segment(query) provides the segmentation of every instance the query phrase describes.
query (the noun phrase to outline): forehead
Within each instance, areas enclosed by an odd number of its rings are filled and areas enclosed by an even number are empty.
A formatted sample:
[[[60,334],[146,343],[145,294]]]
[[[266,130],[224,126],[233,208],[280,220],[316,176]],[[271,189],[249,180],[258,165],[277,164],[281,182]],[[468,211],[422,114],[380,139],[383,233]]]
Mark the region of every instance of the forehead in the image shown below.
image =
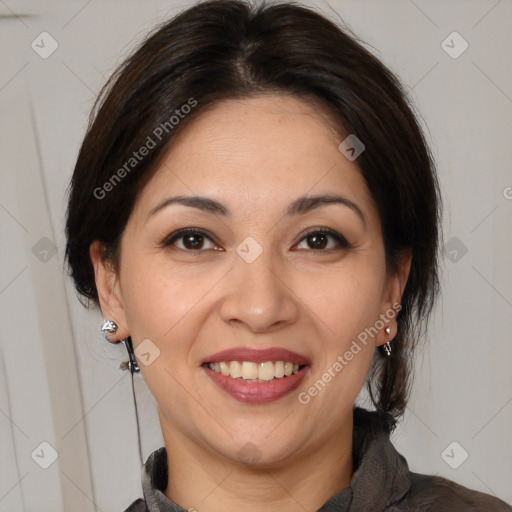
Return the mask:
[[[356,162],[350,161],[337,149],[344,137],[334,126],[335,121],[323,107],[292,96],[266,95],[253,98],[222,101],[204,110],[177,134],[155,173],[140,195],[137,207],[140,213],[147,212],[169,194],[212,195],[233,206],[233,211],[242,206],[245,211],[249,203],[260,210],[275,205],[287,205],[299,196],[326,193],[339,193],[366,209],[369,216],[376,214],[375,206]]]

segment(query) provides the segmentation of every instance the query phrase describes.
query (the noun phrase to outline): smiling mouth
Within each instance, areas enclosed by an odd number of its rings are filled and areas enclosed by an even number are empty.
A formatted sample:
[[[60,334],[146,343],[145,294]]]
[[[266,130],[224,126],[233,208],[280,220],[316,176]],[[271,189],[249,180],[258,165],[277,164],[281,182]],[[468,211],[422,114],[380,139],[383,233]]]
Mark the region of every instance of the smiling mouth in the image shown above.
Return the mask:
[[[212,362],[201,365],[218,373],[236,380],[257,383],[267,383],[272,381],[286,378],[297,373],[308,365],[301,365],[287,361],[268,361],[259,363],[247,361],[222,361],[214,363]]]

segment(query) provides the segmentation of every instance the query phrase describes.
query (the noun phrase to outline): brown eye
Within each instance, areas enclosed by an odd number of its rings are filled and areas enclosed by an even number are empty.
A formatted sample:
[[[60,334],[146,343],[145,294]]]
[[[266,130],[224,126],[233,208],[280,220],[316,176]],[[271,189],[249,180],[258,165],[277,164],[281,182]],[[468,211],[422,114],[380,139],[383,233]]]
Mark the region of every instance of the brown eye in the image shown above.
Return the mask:
[[[325,228],[316,228],[312,230],[303,237],[301,241],[306,240],[308,247],[314,250],[324,250],[329,242],[329,238],[334,239],[338,246],[344,248],[349,248],[350,245],[343,236],[336,232],[332,230]],[[327,250],[332,249],[336,249],[336,246],[332,247],[328,247]]]
[[[204,247],[207,240],[213,243],[208,235],[202,231],[195,229],[185,229],[173,234],[163,244],[165,247],[175,245],[177,241],[181,241],[182,247],[177,248],[187,251],[201,251]]]
[[[217,248],[213,242],[212,238],[203,231],[193,228],[186,228],[178,231],[169,236],[162,244],[165,247],[169,247],[174,246],[179,249],[188,252],[200,252],[203,250]],[[336,250],[336,248],[350,248],[351,246],[342,235],[328,228],[316,228],[309,231],[301,240],[300,244],[306,241],[307,245],[306,249],[311,249],[317,251],[323,252],[331,250]],[[328,247],[329,243],[329,238],[335,241],[334,246]],[[213,247],[205,247],[209,241]],[[177,242],[181,242],[181,246]]]

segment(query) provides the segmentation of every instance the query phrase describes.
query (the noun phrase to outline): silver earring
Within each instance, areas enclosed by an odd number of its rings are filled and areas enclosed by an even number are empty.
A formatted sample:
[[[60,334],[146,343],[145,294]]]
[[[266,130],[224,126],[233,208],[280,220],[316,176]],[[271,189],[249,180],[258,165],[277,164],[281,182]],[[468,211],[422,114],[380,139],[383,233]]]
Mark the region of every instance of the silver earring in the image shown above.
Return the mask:
[[[103,323],[101,327],[101,330],[105,339],[108,341],[110,341],[108,338],[110,334],[115,334],[117,331],[118,327],[116,323],[113,321],[108,319],[103,321]]]
[[[121,340],[125,345],[128,352],[129,357],[129,361],[122,362],[120,366],[121,370],[130,370],[132,374],[140,371],[133,349],[132,342],[130,336],[128,338]],[[117,325],[114,321],[107,319],[102,323],[101,330],[106,340],[110,342],[109,336],[116,333],[118,329]]]
[[[387,356],[389,357],[391,354],[392,349],[389,341],[388,341],[383,345],[383,349]],[[388,327],[386,327],[385,330],[386,334],[390,335],[391,329]]]
[[[129,369],[131,371],[132,375],[137,372],[140,372],[140,368],[138,364],[134,353],[132,344],[131,337],[121,340],[125,345],[129,355],[129,361],[121,363],[120,368],[123,370]]]

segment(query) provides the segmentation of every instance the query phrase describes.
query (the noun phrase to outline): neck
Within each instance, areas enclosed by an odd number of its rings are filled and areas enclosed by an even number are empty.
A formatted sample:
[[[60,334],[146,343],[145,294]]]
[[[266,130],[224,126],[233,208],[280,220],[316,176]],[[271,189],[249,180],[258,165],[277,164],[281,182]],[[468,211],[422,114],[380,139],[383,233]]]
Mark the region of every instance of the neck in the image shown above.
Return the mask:
[[[164,493],[169,499],[186,510],[206,512],[226,511],[245,509],[254,512],[300,512],[317,510],[334,495],[349,486],[353,470],[352,451],[352,410],[340,428],[323,445],[306,447],[275,466],[268,464],[265,468],[237,463],[201,446],[160,420],[168,459],[169,476],[167,488]]]

